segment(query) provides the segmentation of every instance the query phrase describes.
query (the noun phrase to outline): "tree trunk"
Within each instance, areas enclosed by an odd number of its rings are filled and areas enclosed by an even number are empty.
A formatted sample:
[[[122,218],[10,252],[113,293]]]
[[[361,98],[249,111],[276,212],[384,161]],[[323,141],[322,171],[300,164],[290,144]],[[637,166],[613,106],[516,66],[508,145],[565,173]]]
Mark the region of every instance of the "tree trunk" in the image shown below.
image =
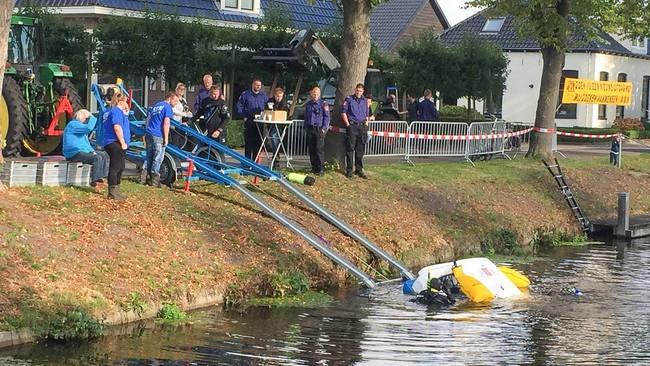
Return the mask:
[[[341,50],[341,68],[339,72],[334,110],[332,114],[332,125],[341,127],[340,109],[345,97],[353,93],[357,83],[363,83],[366,75],[367,65],[371,47],[370,28],[370,18],[371,4],[369,0],[343,0],[343,42]],[[336,133],[328,133],[325,148],[327,161],[337,161],[342,165],[345,150],[343,145],[344,135]]]
[[[5,70],[6,61],[8,56],[8,38],[11,25],[11,17],[14,5],[14,1],[5,1],[0,4],[0,97],[2,94],[2,88]],[[0,151],[4,146],[4,140],[5,136],[0,136]],[[4,163],[4,162],[1,152],[0,155],[0,165]],[[0,188],[2,187],[2,183],[0,183]],[[8,124],[8,121],[3,122]]]
[[[550,46],[545,46],[541,48],[543,60],[543,68],[535,121],[535,127],[549,129],[555,129],[555,118],[559,94],[559,90],[565,59],[565,48],[568,42],[568,35],[570,31],[570,27],[559,27],[556,31],[557,44],[562,45],[564,47]],[[552,145],[553,137],[553,133],[532,131],[529,149],[525,157],[548,159],[553,157]],[[558,0],[556,4],[556,12],[568,22],[568,17],[571,6],[571,0]]]
[[[550,129],[555,128],[555,118],[559,93],[559,89],[565,57],[565,53],[552,47],[542,49],[543,61],[544,59],[543,69],[535,121],[535,127]],[[526,157],[539,157],[543,159],[553,158],[552,145],[553,133],[532,131],[530,146]]]

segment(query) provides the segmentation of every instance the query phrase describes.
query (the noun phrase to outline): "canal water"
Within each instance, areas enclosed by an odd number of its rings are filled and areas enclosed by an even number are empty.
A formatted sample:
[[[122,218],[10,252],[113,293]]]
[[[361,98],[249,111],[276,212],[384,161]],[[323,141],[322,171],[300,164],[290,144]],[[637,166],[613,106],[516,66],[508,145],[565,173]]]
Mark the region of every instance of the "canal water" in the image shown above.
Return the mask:
[[[254,309],[243,314],[212,309],[198,314],[201,319],[192,325],[177,327],[157,326],[151,322],[122,328],[117,334],[86,344],[33,344],[0,351],[0,365],[235,365],[239,364],[290,365],[332,365],[355,364],[365,365],[430,364],[443,365],[466,364],[650,364],[650,241],[645,240],[626,245],[605,245],[582,248],[561,248],[532,264],[517,266],[531,277],[533,284],[526,298],[516,301],[499,301],[486,305],[459,303],[450,308],[436,309],[412,303],[397,284],[382,286],[370,292],[339,293],[331,306],[314,309]],[[577,287],[585,294],[581,297],[565,294],[561,289]]]

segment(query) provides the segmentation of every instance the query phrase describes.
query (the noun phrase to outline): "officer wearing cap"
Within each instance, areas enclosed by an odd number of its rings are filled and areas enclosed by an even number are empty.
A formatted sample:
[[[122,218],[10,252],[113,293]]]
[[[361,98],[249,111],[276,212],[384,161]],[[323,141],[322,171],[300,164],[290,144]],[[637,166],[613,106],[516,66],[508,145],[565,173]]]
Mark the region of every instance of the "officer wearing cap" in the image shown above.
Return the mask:
[[[251,89],[243,92],[239,98],[236,106],[238,115],[244,119],[245,156],[251,160],[255,160],[261,145],[261,138],[254,121],[255,115],[260,113],[264,110],[266,102],[268,98],[262,90],[262,84],[261,80],[256,78],[252,82]]]
[[[354,94],[349,96],[345,99],[341,109],[341,113],[343,124],[347,128],[346,143],[346,177],[350,178],[354,175],[352,170],[353,164],[355,169],[354,174],[364,179],[368,179],[363,169],[363,157],[368,136],[369,106],[367,100],[363,95],[364,91],[364,84],[357,84]]]
[[[329,104],[320,98],[320,88],[314,85],[310,90],[310,100],[306,103],[305,110],[305,119],[304,119],[310,158],[312,172],[320,176],[324,175],[324,147],[326,134],[329,128],[330,120]]]

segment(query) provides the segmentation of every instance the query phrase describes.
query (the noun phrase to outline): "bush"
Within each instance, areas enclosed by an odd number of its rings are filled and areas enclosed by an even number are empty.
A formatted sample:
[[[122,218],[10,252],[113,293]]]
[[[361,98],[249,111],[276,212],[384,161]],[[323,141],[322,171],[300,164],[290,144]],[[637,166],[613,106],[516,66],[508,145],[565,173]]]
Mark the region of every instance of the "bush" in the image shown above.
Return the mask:
[[[300,271],[289,271],[291,272],[276,273],[272,273],[270,277],[270,285],[273,297],[284,297],[290,295],[296,295],[309,290],[310,284],[310,280],[305,274]]]
[[[625,135],[632,139],[636,139],[640,138],[642,132],[645,132],[643,131],[634,130],[630,130],[625,132]]]
[[[644,131],[645,127],[640,118],[617,118],[614,122],[612,127],[620,131],[625,131],[623,132],[632,131]]]
[[[234,149],[244,147],[244,124],[242,120],[232,120],[228,122],[227,127],[226,145],[229,147]]]
[[[563,246],[566,243],[576,243],[583,242],[587,239],[584,234],[579,235],[575,235],[559,229],[546,227],[542,227],[535,229],[530,243],[535,253],[546,251],[552,248]]]
[[[485,235],[480,244],[482,253],[486,255],[502,254],[505,255],[523,255],[521,246],[519,244],[517,234],[510,230],[506,229],[498,229],[492,231]]]
[[[162,307],[157,314],[157,319],[167,322],[175,322],[184,320],[188,315],[177,305],[173,303],[165,303]]]
[[[621,131],[616,128],[593,128],[577,127],[567,128],[561,127],[563,128],[558,128],[558,131],[565,132],[581,134],[593,134],[597,135],[602,134],[615,134]],[[579,137],[566,136],[558,135],[558,142],[575,142],[586,143],[603,142],[599,139],[587,139]]]
[[[439,112],[441,121],[450,122],[457,122],[455,121],[463,122],[467,122],[467,115],[468,111],[467,107],[463,106],[451,105],[444,105],[441,107]],[[484,119],[482,114],[475,110],[470,111],[470,119],[473,121],[483,121]]]
[[[79,340],[92,339],[101,335],[103,331],[103,325],[97,320],[91,317],[86,310],[76,308],[71,309],[65,309],[59,310],[51,314],[47,315],[43,325],[35,330],[40,337],[45,339],[60,340]]]

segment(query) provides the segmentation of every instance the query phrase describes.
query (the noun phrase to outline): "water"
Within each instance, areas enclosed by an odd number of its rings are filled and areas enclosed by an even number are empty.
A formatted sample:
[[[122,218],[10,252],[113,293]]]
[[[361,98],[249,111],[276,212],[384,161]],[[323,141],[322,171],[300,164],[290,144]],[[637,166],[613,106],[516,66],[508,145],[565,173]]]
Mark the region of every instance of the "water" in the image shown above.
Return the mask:
[[[203,365],[234,364],[297,365],[308,364],[335,365],[355,363],[363,365],[408,364],[416,363],[445,365],[462,364],[650,364],[650,240],[644,240],[627,247],[624,254],[612,245],[557,250],[544,260],[519,267],[531,277],[533,285],[527,298],[517,301],[498,301],[488,305],[461,303],[447,309],[432,309],[410,302],[401,292],[399,285],[385,285],[369,293],[340,293],[332,306],[316,309],[255,309],[244,314],[214,310],[202,312],[203,319],[194,325],[178,327],[160,327],[150,322],[118,329],[121,334],[105,337],[93,343],[72,345],[32,344],[0,352],[0,364],[17,365]],[[562,294],[560,290],[566,287],[577,287],[584,292],[583,298]]]

